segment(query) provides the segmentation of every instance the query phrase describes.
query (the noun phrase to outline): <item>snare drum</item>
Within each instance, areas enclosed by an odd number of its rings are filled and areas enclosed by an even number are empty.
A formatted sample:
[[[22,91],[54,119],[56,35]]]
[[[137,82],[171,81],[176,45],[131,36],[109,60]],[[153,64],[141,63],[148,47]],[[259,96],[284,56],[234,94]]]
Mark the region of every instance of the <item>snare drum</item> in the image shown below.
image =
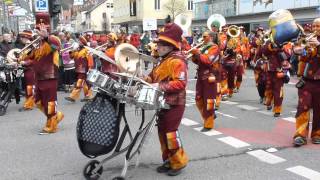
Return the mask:
[[[114,91],[112,90],[114,86],[117,82],[113,79],[97,70],[89,70],[87,76],[87,81],[101,89],[110,93]]]
[[[159,90],[153,87],[152,87],[145,85],[141,85],[137,92],[135,96],[135,100],[136,106],[140,107],[143,109],[148,110],[152,110],[157,109],[160,105],[160,101],[163,97],[163,93]]]

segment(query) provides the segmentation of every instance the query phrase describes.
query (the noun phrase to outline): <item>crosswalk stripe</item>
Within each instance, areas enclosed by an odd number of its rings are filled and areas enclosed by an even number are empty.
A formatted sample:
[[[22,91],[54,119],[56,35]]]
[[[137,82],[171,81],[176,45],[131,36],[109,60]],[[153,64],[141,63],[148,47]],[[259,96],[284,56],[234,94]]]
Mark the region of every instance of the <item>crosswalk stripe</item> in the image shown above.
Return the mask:
[[[221,103],[231,105],[236,105],[240,103],[229,101],[221,101]]]
[[[248,154],[255,157],[261,161],[271,164],[275,164],[280,163],[286,161],[286,160],[280,157],[274,155],[265,151],[260,149],[261,150],[256,150],[247,152],[247,154]]]
[[[239,105],[236,107],[238,107],[245,110],[250,110],[248,111],[253,110],[258,110],[259,108],[247,105]]]
[[[206,132],[202,132],[200,133],[204,134],[208,136],[212,136],[221,135],[222,133],[218,131],[212,129],[212,130]],[[193,129],[200,132],[200,130],[203,128],[201,127],[198,127],[196,128]]]
[[[319,180],[320,178],[320,173],[311,169],[307,168],[303,166],[296,166],[294,167],[289,168],[285,169],[291,172],[306,178],[312,180]]]
[[[288,117],[286,118],[281,118],[284,120],[295,123],[296,121],[297,120],[293,117]]]
[[[186,93],[189,94],[195,94],[195,91],[190,90],[186,90]]]
[[[183,125],[188,126],[198,125],[199,123],[196,122],[187,118],[183,118],[181,122]]]
[[[261,113],[267,115],[273,115],[273,112],[271,111],[258,111],[256,112]]]
[[[220,114],[227,117],[235,119],[239,119],[237,117],[227,114],[225,114],[221,112],[216,111],[217,114]]]
[[[248,146],[249,146],[251,145],[247,143],[233,137],[227,136],[229,137],[218,138],[218,140],[223,142],[236,148],[240,148]]]

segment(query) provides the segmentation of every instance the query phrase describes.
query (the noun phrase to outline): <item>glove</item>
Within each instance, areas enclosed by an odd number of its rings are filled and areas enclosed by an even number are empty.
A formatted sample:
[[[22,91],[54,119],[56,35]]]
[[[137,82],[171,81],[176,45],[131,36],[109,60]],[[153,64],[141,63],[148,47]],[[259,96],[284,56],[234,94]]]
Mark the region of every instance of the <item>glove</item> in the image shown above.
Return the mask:
[[[72,48],[73,51],[76,51],[79,47],[79,43],[75,43],[77,42],[73,43]]]
[[[192,55],[199,55],[200,54],[200,50],[196,48],[194,49],[192,49],[191,52]]]

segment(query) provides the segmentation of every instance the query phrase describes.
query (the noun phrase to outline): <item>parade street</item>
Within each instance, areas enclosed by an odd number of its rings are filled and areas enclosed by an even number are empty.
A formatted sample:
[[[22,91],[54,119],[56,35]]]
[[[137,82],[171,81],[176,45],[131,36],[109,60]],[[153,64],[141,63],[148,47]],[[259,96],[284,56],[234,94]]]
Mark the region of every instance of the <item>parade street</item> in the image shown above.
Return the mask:
[[[250,69],[246,71],[244,81],[240,91],[227,101],[222,102],[220,109],[216,112],[217,116],[214,130],[207,132],[200,132],[203,123],[194,102],[195,88],[195,66],[189,64],[189,75],[186,109],[180,129],[184,147],[191,161],[181,175],[176,177],[170,177],[164,174],[158,174],[155,169],[162,163],[156,127],[144,147],[139,159],[140,165],[134,170],[135,161],[131,162],[128,173],[127,179],[140,180],[162,179],[191,180],[286,180],[301,180],[305,179],[320,180],[319,145],[314,145],[310,142],[301,148],[295,148],[292,144],[292,138],[295,128],[295,116],[297,101],[297,91],[294,85],[297,78],[291,78],[291,82],[285,85],[285,90],[283,112],[280,117],[274,118],[272,112],[266,110],[265,106],[259,104],[259,100],[253,77],[253,73]],[[51,135],[37,135],[45,122],[45,116],[36,109],[24,112],[17,112],[20,105],[10,104],[6,116],[0,116],[0,160],[0,180],[79,180],[84,179],[82,172],[85,165],[90,159],[82,155],[78,147],[76,135],[76,125],[79,112],[84,103],[77,102],[73,104],[62,99],[69,94],[59,92],[59,109],[65,113],[65,118],[59,125],[59,131]],[[123,155],[105,164],[101,179],[110,179],[120,174],[124,161]],[[134,111],[133,107],[127,107],[127,117],[129,122],[133,127],[141,121]],[[147,116],[148,121],[151,117],[151,112]],[[103,159],[103,156],[96,159]]]

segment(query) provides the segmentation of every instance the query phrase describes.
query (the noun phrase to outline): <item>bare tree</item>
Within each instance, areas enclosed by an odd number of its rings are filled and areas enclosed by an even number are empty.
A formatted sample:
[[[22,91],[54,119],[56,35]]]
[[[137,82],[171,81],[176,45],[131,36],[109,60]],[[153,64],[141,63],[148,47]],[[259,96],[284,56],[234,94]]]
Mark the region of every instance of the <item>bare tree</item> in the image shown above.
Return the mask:
[[[185,1],[183,0],[168,0],[168,2],[163,5],[164,9],[166,9],[169,13],[170,15],[173,19],[174,20],[176,16],[178,16],[180,14],[184,13],[186,10]]]

